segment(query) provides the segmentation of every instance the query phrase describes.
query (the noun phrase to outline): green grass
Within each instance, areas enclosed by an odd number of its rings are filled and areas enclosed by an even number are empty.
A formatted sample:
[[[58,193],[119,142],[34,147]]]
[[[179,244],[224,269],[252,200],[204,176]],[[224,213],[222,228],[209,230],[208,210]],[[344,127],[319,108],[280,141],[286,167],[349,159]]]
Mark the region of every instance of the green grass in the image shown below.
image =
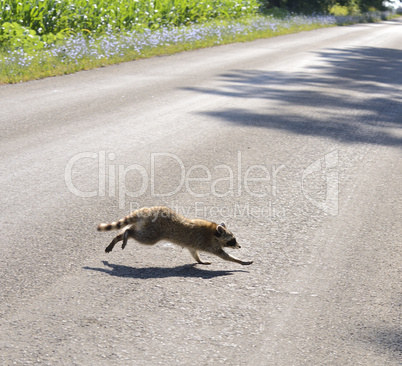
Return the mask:
[[[167,55],[183,51],[236,42],[243,42],[306,30],[310,30],[333,25],[333,17],[313,17],[295,16],[280,20],[269,16],[251,16],[237,20],[221,21],[214,21],[186,26],[153,30],[134,31],[121,33],[109,31],[102,35],[95,37],[79,34],[66,39],[58,45],[36,49],[28,47],[29,53],[22,49],[0,53],[0,84],[12,83],[65,74],[142,58],[152,57],[158,55]]]
[[[334,16],[301,16],[285,14],[278,18],[258,14],[258,0],[87,0],[0,0],[0,84],[14,83],[70,73],[132,60],[160,55],[166,55],[183,51],[223,44],[248,41],[301,31],[305,31],[334,25],[338,22]],[[347,23],[349,18],[345,17]]]

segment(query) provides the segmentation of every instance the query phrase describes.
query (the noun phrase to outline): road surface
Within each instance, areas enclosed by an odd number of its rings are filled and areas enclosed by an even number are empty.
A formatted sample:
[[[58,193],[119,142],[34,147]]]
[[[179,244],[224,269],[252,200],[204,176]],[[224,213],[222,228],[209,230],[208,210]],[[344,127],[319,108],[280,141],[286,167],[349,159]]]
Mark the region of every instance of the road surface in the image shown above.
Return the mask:
[[[402,123],[402,19],[327,29],[143,60],[57,78],[0,87],[1,158],[0,364],[7,365],[398,365],[402,356],[401,306],[402,166],[401,161]],[[164,204],[189,216],[223,222],[235,233],[242,248],[231,254],[245,260],[255,260],[251,266],[240,266],[203,253],[201,258],[212,261],[211,266],[194,265],[188,250],[163,242],[148,248],[131,240],[123,252],[118,246],[109,255],[103,252],[115,233],[98,233],[97,224],[118,219],[137,207]]]

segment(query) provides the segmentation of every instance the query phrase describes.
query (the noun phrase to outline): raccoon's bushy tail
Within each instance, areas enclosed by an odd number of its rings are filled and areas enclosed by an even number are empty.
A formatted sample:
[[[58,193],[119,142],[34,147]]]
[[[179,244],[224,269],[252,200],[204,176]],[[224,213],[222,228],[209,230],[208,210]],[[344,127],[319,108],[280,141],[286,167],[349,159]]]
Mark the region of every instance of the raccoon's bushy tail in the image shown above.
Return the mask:
[[[98,225],[97,230],[102,232],[103,231],[117,230],[122,228],[134,222],[135,220],[135,216],[127,216],[122,219],[121,219],[116,222],[107,223],[103,223]]]

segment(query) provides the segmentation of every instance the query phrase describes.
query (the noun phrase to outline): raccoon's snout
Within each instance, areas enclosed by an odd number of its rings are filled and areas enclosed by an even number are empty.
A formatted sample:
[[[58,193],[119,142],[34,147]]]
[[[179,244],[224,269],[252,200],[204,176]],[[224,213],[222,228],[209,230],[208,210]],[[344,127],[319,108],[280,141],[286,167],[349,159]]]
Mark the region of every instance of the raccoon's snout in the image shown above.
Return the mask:
[[[235,238],[232,239],[226,243],[226,246],[231,247],[237,248],[241,248],[241,247],[237,242]]]

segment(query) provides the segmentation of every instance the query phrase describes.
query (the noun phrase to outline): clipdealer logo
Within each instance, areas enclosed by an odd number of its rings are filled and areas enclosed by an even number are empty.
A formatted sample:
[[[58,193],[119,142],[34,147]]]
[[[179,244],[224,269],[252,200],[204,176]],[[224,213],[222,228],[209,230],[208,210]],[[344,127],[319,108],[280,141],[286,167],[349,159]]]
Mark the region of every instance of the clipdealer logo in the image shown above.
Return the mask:
[[[339,163],[338,150],[327,153],[324,157],[313,162],[304,170],[302,178],[302,191],[305,198],[318,208],[327,214],[334,216],[338,215],[339,209]],[[325,187],[325,194],[324,198],[321,198],[316,195],[312,195],[309,191],[309,187],[308,178],[317,174],[321,176]]]
[[[122,164],[117,165],[113,163],[116,158],[116,154],[103,151],[97,152],[82,152],[71,157],[68,161],[65,168],[65,182],[69,191],[75,195],[82,198],[99,197],[118,197],[119,209],[125,209],[127,198],[138,198],[149,192],[150,197],[171,197],[184,190],[196,199],[211,196],[219,198],[230,196],[240,196],[246,194],[252,197],[261,198],[269,196],[276,196],[277,174],[286,166],[282,165],[269,167],[261,164],[254,164],[247,167],[243,167],[241,150],[237,155],[237,160],[234,165],[222,164],[211,167],[201,164],[193,165],[187,168],[177,155],[169,153],[151,153],[148,167],[138,164],[133,164],[126,166]],[[83,189],[74,178],[74,170],[90,159],[90,166],[97,165],[98,177],[97,181],[92,189],[88,190]],[[158,179],[162,175],[158,170],[158,166],[174,164],[179,173],[177,177],[177,184],[168,191],[164,191],[157,185]],[[135,174],[140,183],[135,190],[129,190],[127,183],[129,174]]]
[[[171,153],[151,153],[148,165],[135,164],[127,165],[113,163],[116,159],[116,154],[103,150],[96,152],[84,152],[76,154],[69,159],[65,167],[65,182],[68,190],[73,194],[81,198],[102,197],[117,197],[119,204],[119,209],[125,209],[128,203],[131,209],[136,203],[132,200],[146,194],[152,197],[159,198],[173,197],[180,192],[185,192],[194,197],[194,211],[204,210],[204,217],[208,210],[199,199],[212,196],[217,198],[230,197],[248,197],[264,199],[264,207],[253,207],[247,202],[233,202],[233,208],[224,208],[226,213],[231,212],[257,217],[268,213],[270,217],[284,217],[283,209],[276,207],[278,192],[278,179],[286,167],[282,164],[269,167],[262,164],[255,164],[244,167],[241,150],[237,154],[237,159],[232,165],[226,164],[221,164],[211,167],[201,164],[196,164],[186,168],[180,157]],[[338,167],[339,163],[338,150],[326,153],[322,159],[316,160],[298,173],[297,177],[301,176],[301,195],[311,204],[325,213],[334,216],[338,215],[338,189],[339,184]],[[167,190],[163,183],[163,173],[158,169],[168,166],[175,170],[174,182],[169,185]],[[83,176],[89,172],[92,179],[97,175],[96,180],[85,184],[77,170]],[[315,192],[313,188],[318,182],[320,186],[320,193]],[[210,208],[211,212],[218,209]],[[295,196],[300,195],[295,191]]]

